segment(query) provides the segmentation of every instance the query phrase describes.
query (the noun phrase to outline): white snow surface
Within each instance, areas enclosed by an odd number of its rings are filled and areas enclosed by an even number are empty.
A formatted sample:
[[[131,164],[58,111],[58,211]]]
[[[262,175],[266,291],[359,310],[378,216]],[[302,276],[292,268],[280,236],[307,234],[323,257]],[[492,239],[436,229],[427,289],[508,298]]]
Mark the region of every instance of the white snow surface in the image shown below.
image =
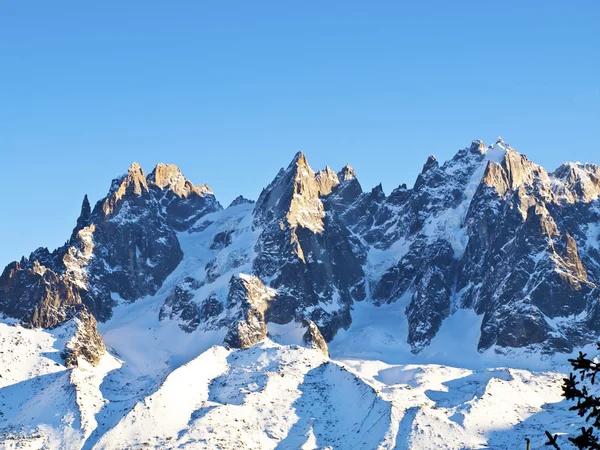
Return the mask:
[[[463,366],[451,365],[456,343],[444,344],[461,323],[448,324],[429,355],[410,358],[395,340],[391,321],[381,323],[381,330],[368,326],[369,321],[381,320],[365,305],[355,326],[331,346],[333,359],[329,360],[321,352],[292,344],[281,345],[268,339],[247,350],[229,350],[220,345],[209,346],[208,340],[178,342],[186,333],[173,329],[169,342],[153,338],[157,333],[133,319],[134,341],[122,342],[118,359],[108,353],[97,368],[84,364],[67,371],[57,354],[62,344],[59,331],[27,330],[4,321],[0,325],[0,359],[2,370],[0,381],[0,448],[66,449],[181,448],[259,449],[334,448],[345,449],[520,448],[527,436],[538,449],[544,442],[544,429],[564,433],[574,432],[579,424],[560,395],[561,370],[538,370],[534,361],[530,370],[504,367],[490,355],[478,358],[473,349],[453,358]],[[346,344],[363,341],[360,357],[338,352]],[[152,348],[141,347],[134,353],[123,352],[124,347],[138,347],[144,333]],[[376,353],[368,354],[366,349],[379,340]],[[198,354],[190,359],[187,347],[196,347]],[[163,371],[151,370],[143,362],[161,367]],[[294,327],[286,327],[287,334],[294,336]],[[460,322],[475,319],[464,314]],[[173,364],[176,356],[185,364]],[[383,306],[378,314],[389,315]]]

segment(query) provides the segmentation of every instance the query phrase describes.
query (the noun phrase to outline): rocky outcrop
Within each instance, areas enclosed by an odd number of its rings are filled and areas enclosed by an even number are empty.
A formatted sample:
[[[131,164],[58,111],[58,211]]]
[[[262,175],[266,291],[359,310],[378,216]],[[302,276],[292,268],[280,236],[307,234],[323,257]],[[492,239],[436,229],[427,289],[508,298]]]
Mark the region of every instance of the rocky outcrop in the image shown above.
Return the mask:
[[[232,277],[230,281],[227,302],[228,317],[226,322],[229,328],[224,342],[234,348],[247,348],[263,340],[267,335],[267,330],[265,318],[265,314],[270,302],[276,295],[275,291],[266,287],[258,277],[244,274],[240,274]]]
[[[12,299],[0,300],[0,307],[5,314],[21,318],[26,316],[12,305],[18,303],[22,309],[34,312],[34,302],[40,303],[35,314],[38,318],[31,324],[46,327],[55,325],[69,317],[59,313],[55,319],[45,319],[46,304],[58,311],[73,304],[83,303],[100,320],[107,320],[115,303],[111,293],[116,293],[125,301],[133,301],[143,296],[155,294],[166,278],[180,262],[183,256],[176,232],[203,215],[221,209],[206,185],[195,186],[183,177],[175,166],[159,164],[148,178],[138,164],[133,163],[125,175],[114,180],[106,198],[98,202],[92,212],[86,195],[83,202],[82,210],[71,238],[67,244],[51,253],[37,250],[23,264],[13,263],[5,272],[2,279],[4,290]],[[33,289],[25,287],[33,285],[32,279],[37,277],[45,280]],[[34,269],[35,260],[42,269]],[[27,301],[18,300],[22,295]]]
[[[329,357],[329,352],[327,344],[320,331],[318,327],[314,322],[305,320],[304,319],[303,324],[307,329],[305,333],[302,338],[303,344],[309,347],[314,348],[322,352],[325,356]]]
[[[590,329],[575,320],[565,321],[554,319],[583,314],[593,305],[595,286],[590,281],[579,255],[577,243],[570,233],[580,234],[580,225],[565,219],[565,205],[556,192],[558,183],[541,168],[508,147],[503,159],[496,163],[490,163],[471,205],[467,219],[469,239],[466,251],[459,265],[457,288],[463,307],[474,307],[477,312],[484,315],[479,348],[486,349],[493,345],[504,347],[518,347],[537,346],[548,352],[558,350],[567,351],[590,338]],[[594,220],[595,214],[588,212],[585,221]]]
[[[201,287],[201,283],[197,280],[187,276],[167,297],[159,313],[159,320],[162,321],[168,319],[177,321],[180,328],[184,331],[189,333],[196,330],[200,322],[200,309],[198,303],[194,301],[194,291]]]
[[[106,353],[105,347],[97,328],[97,323],[93,315],[84,307],[78,311],[76,315],[67,323],[63,327],[63,333],[71,335],[66,344],[61,354],[67,368],[75,367],[79,365],[80,358],[93,365],[97,365],[100,361],[101,357]]]
[[[3,313],[7,316],[20,319],[24,325],[34,327],[52,328],[72,318],[82,304],[79,288],[67,278],[58,274],[39,263],[37,259],[32,262],[24,259],[20,262],[14,262],[8,265],[0,277],[0,306]]]

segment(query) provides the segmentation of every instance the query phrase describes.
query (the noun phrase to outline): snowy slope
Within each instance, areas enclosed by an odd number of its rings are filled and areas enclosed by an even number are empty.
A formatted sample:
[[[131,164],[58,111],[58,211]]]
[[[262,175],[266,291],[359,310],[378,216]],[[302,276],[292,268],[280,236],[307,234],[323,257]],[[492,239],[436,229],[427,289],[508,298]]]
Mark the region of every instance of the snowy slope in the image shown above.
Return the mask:
[[[507,449],[519,448],[528,436],[537,448],[543,442],[543,431],[571,432],[578,428],[560,395],[561,375],[557,372],[482,367],[481,361],[471,361],[476,370],[429,363],[391,364],[374,359],[339,358],[328,359],[316,350],[266,341],[246,350],[228,350],[221,346],[212,346],[192,360],[176,368],[155,385],[120,381],[114,375],[127,363],[106,355],[98,368],[84,365],[68,371],[56,359],[55,334],[37,330],[26,330],[3,323],[0,327],[2,347],[1,365],[12,369],[1,379],[2,431],[0,448],[82,448],[109,449],[134,448],[300,448],[381,449],[480,448]],[[19,353],[10,352],[19,341]]]

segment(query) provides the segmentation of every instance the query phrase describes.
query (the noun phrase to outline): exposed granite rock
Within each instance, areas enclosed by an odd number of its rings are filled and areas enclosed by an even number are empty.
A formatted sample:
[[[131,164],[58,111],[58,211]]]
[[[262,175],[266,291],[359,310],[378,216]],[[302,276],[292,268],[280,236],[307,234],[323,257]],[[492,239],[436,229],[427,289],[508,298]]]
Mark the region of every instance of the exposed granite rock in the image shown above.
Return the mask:
[[[235,230],[227,230],[217,233],[214,237],[213,242],[211,246],[211,250],[220,250],[226,247],[231,244],[231,236]]]
[[[589,203],[595,201],[594,167],[581,165],[560,169],[557,175],[551,175],[500,140],[493,147],[486,147],[478,140],[441,166],[430,156],[412,190],[403,185],[383,200],[369,202],[380,205],[368,215],[373,218],[371,223],[363,221],[352,228],[380,251],[387,252],[394,244],[403,248],[396,263],[375,280],[372,296],[376,304],[396,301],[408,295],[411,300],[406,310],[409,324],[409,340],[415,353],[425,347],[436,334],[443,320],[459,308],[472,308],[483,317],[479,348],[539,346],[544,351],[566,351],[593,338],[592,317],[595,313],[598,294],[595,285],[600,254],[587,247],[585,256],[581,257],[581,242],[586,242],[588,224],[598,220],[598,209]],[[553,320],[575,316],[588,318],[583,320]],[[583,179],[586,188],[574,186]]]
[[[580,201],[587,203],[594,201],[600,197],[600,167],[593,164],[569,163],[564,163],[551,175],[555,178],[561,181],[561,183],[557,183],[554,188],[556,194],[567,202],[572,203]]]
[[[91,214],[91,207],[87,195],[85,195],[82,204],[80,215],[77,221],[77,226],[76,224],[75,230],[80,230],[86,227],[90,224]]]
[[[24,260],[19,263],[15,262],[8,265],[0,277],[0,307],[5,315],[21,320],[25,326],[52,328],[72,318],[82,304],[81,296],[78,288],[67,278],[58,274],[35,261]]]
[[[145,174],[143,170],[135,161],[129,168],[127,174],[117,179],[113,180],[109,193],[105,199],[101,201],[99,209],[103,212],[104,216],[109,216],[114,214],[118,211],[117,209],[121,204],[121,200],[127,195],[141,196],[148,192],[148,187]]]
[[[61,354],[67,368],[78,366],[78,361],[80,358],[95,366],[99,364],[101,358],[106,352],[105,346],[97,328],[97,323],[93,315],[84,307],[77,312],[77,313],[64,327],[67,333],[72,333],[71,337],[66,344]]]
[[[589,282],[586,271],[580,258],[576,242],[570,233],[580,227],[563,221],[561,202],[554,190],[557,185],[542,168],[532,163],[525,157],[508,148],[500,163],[490,163],[471,205],[467,220],[470,236],[466,251],[459,266],[457,289],[461,294],[463,306],[474,307],[477,312],[484,314],[479,348],[486,349],[493,345],[504,347],[520,347],[539,345],[546,351],[567,351],[590,338],[588,329],[575,321],[558,321],[558,327],[550,325],[548,319],[578,315],[584,312],[592,302],[596,287]]]
[[[199,314],[200,320],[205,322],[209,320],[217,317],[223,312],[224,308],[222,303],[218,299],[215,293],[211,293],[207,298],[203,300],[200,306],[200,310]]]
[[[164,211],[164,217],[168,225],[176,231],[185,231],[197,222],[199,218],[209,213],[223,209],[217,201],[211,189],[206,184],[195,185],[184,177],[179,168],[171,164],[158,164],[148,178],[148,184],[152,190],[155,197]]]
[[[363,267],[365,255],[359,239],[351,234],[340,218],[335,208],[324,200],[328,197],[333,196],[340,184],[337,175],[329,168],[316,173],[310,167],[303,154],[298,153],[286,170],[281,170],[276,178],[260,195],[254,211],[254,227],[262,230],[255,248],[256,256],[253,265],[254,272],[262,279],[272,279],[270,285],[279,292],[267,311],[268,321],[283,324],[308,317],[318,324],[326,340],[331,340],[339,328],[347,328],[351,322],[350,312],[353,301],[363,300],[366,296]]]
[[[189,333],[195,331],[200,323],[200,309],[198,305],[194,300],[194,292],[201,287],[201,282],[190,277],[187,277],[180,283],[176,287],[167,297],[159,313],[159,320],[169,319],[178,321],[179,327],[184,331]]]
[[[227,301],[227,309],[229,314],[227,322],[229,328],[224,342],[234,348],[247,348],[263,340],[267,335],[266,323],[264,314],[269,305],[269,303],[276,294],[274,290],[266,287],[258,277],[244,274],[232,276],[229,285],[229,291]]]
[[[320,350],[325,356],[329,357],[329,353],[327,344],[317,325],[312,321],[303,320],[303,325],[308,328],[305,334],[304,334],[302,339],[304,344],[312,348]]]

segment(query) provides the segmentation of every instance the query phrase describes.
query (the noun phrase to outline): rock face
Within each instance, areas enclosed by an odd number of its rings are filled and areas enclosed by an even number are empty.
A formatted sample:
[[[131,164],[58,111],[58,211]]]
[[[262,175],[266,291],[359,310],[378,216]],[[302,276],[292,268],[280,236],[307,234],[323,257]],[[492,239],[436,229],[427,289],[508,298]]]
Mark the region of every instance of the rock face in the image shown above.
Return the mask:
[[[315,172],[299,152],[262,192],[255,203],[240,196],[224,211],[207,185],[194,185],[173,165],[159,164],[147,177],[141,167],[134,163],[125,175],[113,180],[108,194],[92,208],[87,197],[68,243],[52,252],[42,247],[20,261],[9,264],[0,277],[0,312],[32,327],[56,328],[77,321],[94,351],[74,347],[71,353],[94,362],[101,349],[94,320],[108,321],[117,302],[133,302],[146,296],[159,298],[158,317],[163,323],[174,320],[185,334],[227,329],[225,341],[232,347],[246,348],[267,337],[269,325],[304,324],[303,342],[327,354],[327,343],[351,324],[355,302],[371,302],[377,306],[401,301],[408,326],[408,342],[415,353],[427,347],[449,317],[462,308],[472,310],[482,318],[478,349],[494,348],[498,351],[523,347],[548,352],[569,351],[575,346],[594,341],[600,331],[599,283],[600,273],[600,167],[590,164],[566,163],[550,174],[499,139],[492,147],[476,141],[443,164],[430,155],[411,189],[403,183],[386,197],[381,185],[365,192],[349,164],[336,173],[328,167]]]
[[[200,218],[208,213],[213,212],[222,208],[216,200],[212,191],[206,184],[196,186],[184,177],[179,168],[171,164],[158,164],[148,177],[148,184],[158,202],[162,208],[168,225],[178,231],[185,231]]]
[[[65,360],[66,368],[74,367],[79,365],[79,359],[82,359],[93,365],[97,365],[106,351],[103,341],[97,329],[97,322],[94,318],[84,306],[64,327],[67,332],[71,331],[72,334],[60,356]]]
[[[167,297],[159,313],[159,320],[164,320],[168,318],[172,320],[177,320],[180,328],[184,331],[189,332],[196,330],[201,321],[200,312],[200,307],[194,300],[194,290],[201,288],[201,283],[190,277],[186,277]]]
[[[19,262],[10,263],[0,277],[0,313],[20,319],[27,326],[53,328],[73,318],[83,304],[93,316],[102,321],[109,319],[118,298],[127,301],[134,301],[142,296],[155,294],[184,257],[176,235],[203,215],[222,209],[207,186],[195,186],[185,179],[176,167],[159,164],[148,178],[139,165],[134,162],[125,175],[114,180],[106,197],[98,202],[92,211],[86,195],[83,202],[81,213],[71,237],[65,245],[52,252],[41,248]]]
[[[229,285],[229,292],[227,301],[228,318],[227,322],[229,329],[224,341],[233,348],[247,348],[263,340],[267,335],[267,329],[265,319],[265,313],[271,300],[276,294],[273,289],[266,288],[260,279],[255,276],[241,274],[231,278]]]
[[[350,311],[354,301],[362,301],[366,298],[365,279],[363,268],[366,254],[360,240],[351,234],[336,209],[343,210],[332,196],[343,189],[349,183],[353,183],[353,179],[340,182],[336,174],[328,168],[316,173],[309,166],[304,155],[299,152],[286,170],[282,169],[276,178],[260,195],[254,211],[254,227],[262,230],[255,247],[256,257],[252,268],[263,279],[273,279],[270,285],[279,292],[268,311],[268,321],[284,324],[294,320],[310,319],[319,325],[326,339],[332,339],[339,328],[346,327],[351,323]],[[334,207],[327,200],[330,196]]]
[[[429,343],[444,319],[460,308],[472,308],[483,317],[479,348],[541,346],[543,351],[568,351],[575,345],[589,341],[597,330],[593,318],[598,296],[595,283],[598,276],[597,238],[590,240],[588,234],[598,220],[598,191],[590,181],[596,172],[595,166],[586,165],[589,175],[579,173],[577,180],[587,180],[586,188],[573,188],[573,176],[565,186],[563,168],[557,174],[549,174],[501,141],[488,148],[477,141],[442,166],[429,159],[412,190],[401,188],[390,195],[378,210],[374,225],[366,234],[375,248],[390,249],[399,242],[403,245],[400,260],[384,273],[373,291],[375,302],[392,302],[408,294],[411,299],[406,311],[409,321],[409,341],[417,352]],[[581,259],[580,245],[584,245],[586,257]],[[572,316],[580,319],[555,320]]]
[[[41,327],[52,328],[64,322],[74,316],[82,304],[82,300],[77,286],[64,276],[59,275],[41,264],[36,258],[32,263],[26,260],[9,264],[0,277],[0,293],[2,312],[7,316],[21,319],[24,324],[34,327]]]
[[[308,328],[305,334],[304,334],[302,339],[304,344],[309,347],[317,349],[321,351],[325,356],[329,357],[329,352],[327,344],[320,331],[318,327],[314,322],[304,320],[303,325]]]

